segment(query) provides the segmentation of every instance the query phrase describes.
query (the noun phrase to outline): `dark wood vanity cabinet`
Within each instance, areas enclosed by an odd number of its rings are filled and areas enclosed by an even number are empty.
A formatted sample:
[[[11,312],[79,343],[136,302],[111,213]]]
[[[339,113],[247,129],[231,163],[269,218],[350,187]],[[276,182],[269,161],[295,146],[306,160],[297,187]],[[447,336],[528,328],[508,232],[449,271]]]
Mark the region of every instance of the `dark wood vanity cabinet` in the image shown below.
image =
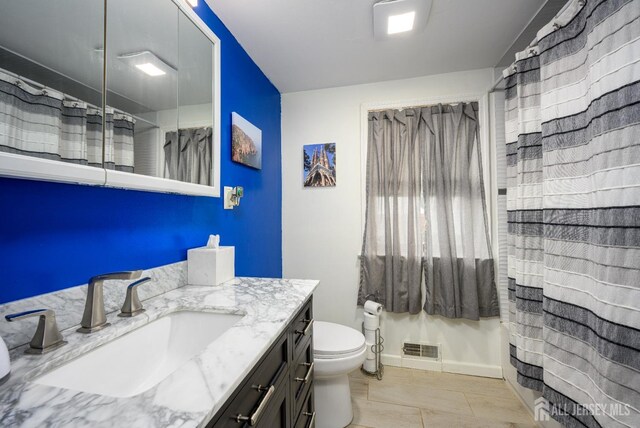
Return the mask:
[[[310,298],[296,315],[291,323],[258,363],[244,381],[234,392],[215,417],[206,426],[210,428],[228,428],[251,427],[274,428],[312,428],[315,424],[315,414],[313,402],[313,326],[312,299]]]

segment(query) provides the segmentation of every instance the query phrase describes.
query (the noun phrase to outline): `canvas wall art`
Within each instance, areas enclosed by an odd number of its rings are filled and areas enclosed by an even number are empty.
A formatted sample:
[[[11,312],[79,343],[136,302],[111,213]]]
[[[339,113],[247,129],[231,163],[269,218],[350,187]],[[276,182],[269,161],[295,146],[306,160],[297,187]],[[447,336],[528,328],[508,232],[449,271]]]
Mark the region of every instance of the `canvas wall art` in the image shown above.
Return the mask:
[[[262,165],[262,133],[260,129],[255,126],[238,114],[234,112],[232,114],[232,160],[238,163],[243,164],[256,169],[261,169]]]
[[[326,143],[324,144],[303,145],[303,173],[304,187],[330,187],[336,185],[336,143]]]

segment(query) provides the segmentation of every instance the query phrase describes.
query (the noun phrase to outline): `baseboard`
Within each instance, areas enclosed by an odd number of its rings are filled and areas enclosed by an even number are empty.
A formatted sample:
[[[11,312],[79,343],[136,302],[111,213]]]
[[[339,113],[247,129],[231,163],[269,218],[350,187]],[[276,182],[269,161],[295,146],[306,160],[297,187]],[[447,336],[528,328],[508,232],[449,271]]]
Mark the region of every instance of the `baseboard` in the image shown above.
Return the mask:
[[[444,360],[443,363],[443,371],[453,373],[494,378],[503,378],[501,366],[481,365],[483,364],[464,363]]]
[[[467,363],[459,362],[448,360],[434,360],[402,357],[398,355],[386,354],[381,354],[381,362],[385,365],[423,370],[453,373],[494,378],[502,378],[502,368],[499,366],[495,366]]]

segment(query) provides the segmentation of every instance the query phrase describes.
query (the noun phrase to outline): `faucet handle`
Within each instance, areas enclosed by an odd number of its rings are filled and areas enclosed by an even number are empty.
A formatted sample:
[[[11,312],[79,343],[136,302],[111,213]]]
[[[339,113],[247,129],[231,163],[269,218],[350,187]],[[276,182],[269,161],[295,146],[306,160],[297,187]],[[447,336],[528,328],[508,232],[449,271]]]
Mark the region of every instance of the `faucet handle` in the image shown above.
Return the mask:
[[[145,311],[142,304],[139,299],[137,291],[138,286],[150,281],[152,279],[149,277],[145,277],[134,282],[130,284],[127,288],[125,301],[118,316],[121,317],[133,317],[138,315]]]
[[[28,354],[44,354],[60,347],[67,343],[63,338],[58,328],[54,311],[50,309],[38,309],[7,315],[6,314],[5,319],[10,322],[32,317],[39,317],[38,325],[35,333],[30,343],[30,347],[24,352]]]

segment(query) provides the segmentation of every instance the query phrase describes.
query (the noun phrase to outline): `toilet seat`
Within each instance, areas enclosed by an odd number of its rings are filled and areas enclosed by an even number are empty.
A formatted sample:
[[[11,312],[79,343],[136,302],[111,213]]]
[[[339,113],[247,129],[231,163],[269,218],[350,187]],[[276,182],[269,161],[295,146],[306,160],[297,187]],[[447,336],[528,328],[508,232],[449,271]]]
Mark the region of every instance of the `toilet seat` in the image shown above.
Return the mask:
[[[361,353],[366,346],[364,335],[356,330],[352,328],[329,322],[316,321],[314,325],[314,358],[324,359],[347,358]]]

